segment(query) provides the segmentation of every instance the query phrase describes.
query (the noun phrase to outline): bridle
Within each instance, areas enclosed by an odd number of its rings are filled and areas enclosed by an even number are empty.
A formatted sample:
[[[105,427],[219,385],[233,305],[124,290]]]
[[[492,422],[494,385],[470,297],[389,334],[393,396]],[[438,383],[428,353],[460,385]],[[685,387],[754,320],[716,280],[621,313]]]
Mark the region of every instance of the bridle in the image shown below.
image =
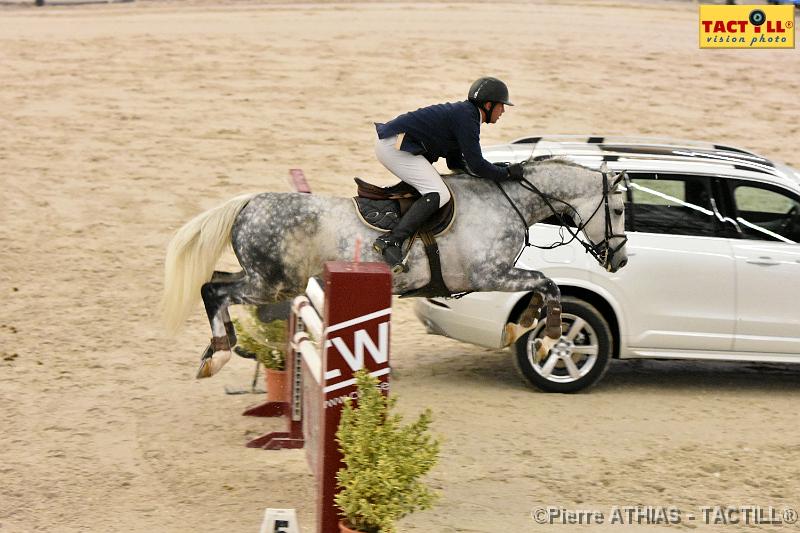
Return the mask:
[[[529,225],[518,208],[502,187],[499,182],[495,182],[500,190],[504,194],[524,225],[525,231],[525,247],[532,246],[539,249],[552,249],[566,245],[576,240],[605,268],[608,269],[614,256],[627,242],[627,235],[614,233],[611,224],[611,216],[609,202],[610,189],[607,172],[601,170],[603,181],[603,196],[600,202],[586,221],[582,220],[576,208],[567,202],[544,193],[524,177],[520,181],[520,185],[525,189],[538,195],[545,203],[559,221],[561,228],[565,228],[572,236],[569,240],[565,241],[562,235],[562,240],[547,246],[539,246],[530,242]],[[602,205],[604,209],[605,221],[604,239],[598,243],[587,242],[581,238],[580,234],[599,211]],[[573,212],[576,218],[577,227],[574,231],[562,213],[553,206],[553,202],[564,204]],[[615,247],[610,246],[610,240],[618,237],[622,239]],[[618,180],[622,179],[628,181],[624,170]]]

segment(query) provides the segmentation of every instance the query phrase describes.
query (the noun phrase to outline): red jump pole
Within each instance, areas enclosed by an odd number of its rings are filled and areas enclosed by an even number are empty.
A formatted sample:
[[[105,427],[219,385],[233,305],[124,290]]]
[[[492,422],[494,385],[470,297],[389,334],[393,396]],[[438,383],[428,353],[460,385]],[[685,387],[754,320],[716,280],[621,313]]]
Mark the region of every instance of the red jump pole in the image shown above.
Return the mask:
[[[289,172],[291,184],[296,192],[311,194],[311,189],[302,170],[303,169],[290,169]]]

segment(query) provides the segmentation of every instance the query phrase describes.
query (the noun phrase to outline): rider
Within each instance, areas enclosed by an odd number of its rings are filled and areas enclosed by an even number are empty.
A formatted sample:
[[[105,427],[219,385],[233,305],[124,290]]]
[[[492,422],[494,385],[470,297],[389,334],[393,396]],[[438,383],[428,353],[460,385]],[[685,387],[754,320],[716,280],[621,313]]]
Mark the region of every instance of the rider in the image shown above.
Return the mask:
[[[517,163],[504,168],[493,164],[483,158],[479,143],[481,123],[493,124],[499,120],[507,105],[512,106],[506,84],[494,77],[484,77],[475,81],[469,89],[467,101],[434,105],[401,115],[385,124],[376,123],[377,139],[375,149],[378,160],[393,174],[416,189],[422,196],[412,205],[390,233],[379,236],[372,245],[392,267],[394,274],[403,271],[402,258],[402,245],[429,217],[450,200],[450,192],[432,163],[445,156],[448,167],[454,170],[467,167],[472,174],[495,181],[518,180],[522,178],[522,165]]]

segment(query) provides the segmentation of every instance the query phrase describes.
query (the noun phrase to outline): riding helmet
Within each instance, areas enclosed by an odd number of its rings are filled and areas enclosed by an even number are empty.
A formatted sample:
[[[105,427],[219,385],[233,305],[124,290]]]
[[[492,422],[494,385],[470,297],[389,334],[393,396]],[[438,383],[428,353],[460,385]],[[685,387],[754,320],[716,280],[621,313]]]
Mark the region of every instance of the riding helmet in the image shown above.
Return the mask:
[[[511,106],[513,106],[509,99],[509,94],[508,89],[505,83],[498,79],[493,77],[482,77],[474,82],[469,89],[468,100],[479,105],[479,106],[485,102],[500,103]]]

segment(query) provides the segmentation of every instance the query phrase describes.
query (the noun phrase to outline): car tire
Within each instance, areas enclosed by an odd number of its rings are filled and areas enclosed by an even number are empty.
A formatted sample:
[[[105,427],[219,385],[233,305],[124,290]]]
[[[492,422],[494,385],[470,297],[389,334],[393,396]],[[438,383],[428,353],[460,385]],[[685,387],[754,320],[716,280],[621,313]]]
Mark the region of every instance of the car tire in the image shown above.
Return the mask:
[[[535,363],[534,358],[535,351],[534,340],[543,336],[544,320],[540,320],[536,327],[516,341],[514,349],[516,366],[523,377],[534,386],[546,392],[572,393],[585,389],[597,383],[607,371],[613,352],[613,338],[607,321],[595,307],[583,300],[571,297],[562,297],[562,325],[565,335],[561,337],[576,349],[569,355],[559,354],[556,347],[541,361]],[[572,326],[578,322],[578,331],[571,331]],[[570,369],[568,358],[574,363]]]

